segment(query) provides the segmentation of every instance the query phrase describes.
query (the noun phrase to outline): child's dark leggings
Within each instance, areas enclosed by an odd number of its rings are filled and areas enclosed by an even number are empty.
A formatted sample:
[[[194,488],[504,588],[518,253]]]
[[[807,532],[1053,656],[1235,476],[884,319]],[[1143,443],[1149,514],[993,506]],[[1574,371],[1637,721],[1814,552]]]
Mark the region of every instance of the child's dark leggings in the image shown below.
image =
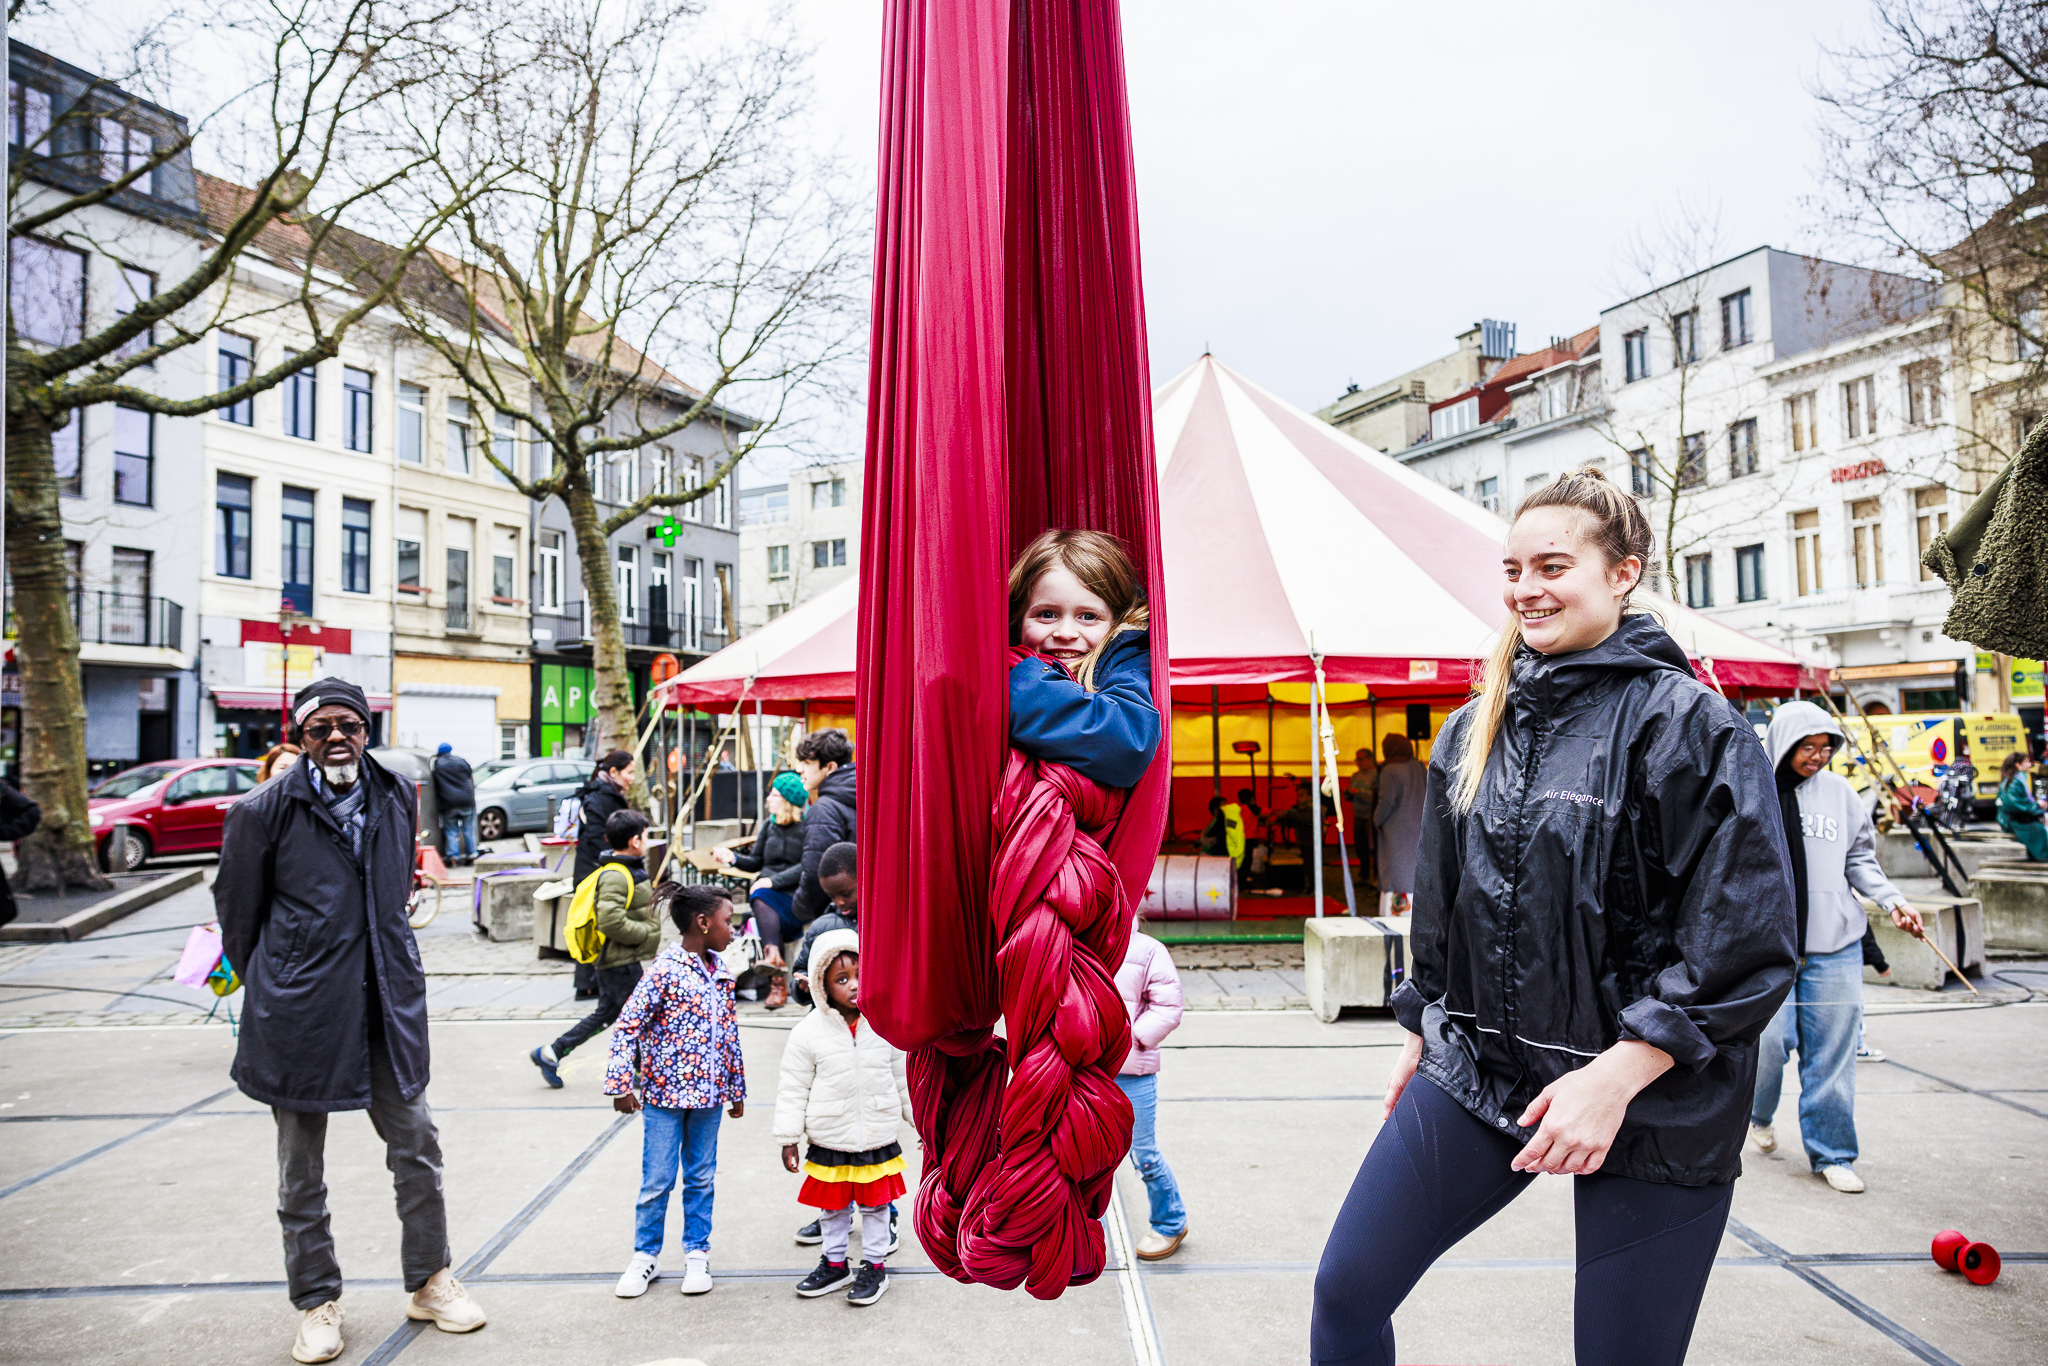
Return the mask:
[[[1332,1230],[1316,1278],[1310,1354],[1317,1366],[1394,1366],[1392,1315],[1434,1260],[1516,1197],[1535,1177],[1509,1168],[1522,1144],[1481,1122],[1435,1085],[1418,1075],[1411,1081],[1366,1156]],[[1575,1339],[1577,1366],[1674,1366],[1682,1362],[1730,1207],[1733,1183],[1690,1188],[1597,1173],[1574,1178],[1577,1243]]]

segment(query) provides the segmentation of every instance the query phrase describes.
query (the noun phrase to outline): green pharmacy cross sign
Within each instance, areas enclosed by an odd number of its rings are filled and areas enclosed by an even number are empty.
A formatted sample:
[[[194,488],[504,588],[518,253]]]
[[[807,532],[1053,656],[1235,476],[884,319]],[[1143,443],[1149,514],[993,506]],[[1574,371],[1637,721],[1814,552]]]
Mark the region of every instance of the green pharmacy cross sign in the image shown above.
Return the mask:
[[[665,547],[673,548],[682,528],[672,513],[656,529],[663,542]]]

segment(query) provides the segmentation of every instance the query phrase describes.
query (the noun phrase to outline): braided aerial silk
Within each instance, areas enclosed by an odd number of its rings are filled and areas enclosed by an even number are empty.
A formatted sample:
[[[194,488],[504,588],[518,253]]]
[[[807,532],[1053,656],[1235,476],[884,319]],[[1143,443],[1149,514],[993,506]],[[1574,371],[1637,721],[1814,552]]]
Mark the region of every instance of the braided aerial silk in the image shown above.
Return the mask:
[[[1107,530],[1128,546],[1149,588],[1154,702],[1167,713],[1168,662],[1135,202],[1118,14],[1112,0],[888,0],[886,23],[857,684],[864,1013],[883,1036],[910,1052],[911,1093],[924,1148],[916,1224],[922,1247],[947,1274],[1051,1298],[1100,1274],[1105,1262],[1100,1220],[1131,1136],[1132,1110],[1113,1080],[1129,1048],[1129,1026],[1114,980],[1165,823],[1170,764],[1165,742],[1141,782],[1127,794],[1007,747],[1007,566],[1047,527]]]

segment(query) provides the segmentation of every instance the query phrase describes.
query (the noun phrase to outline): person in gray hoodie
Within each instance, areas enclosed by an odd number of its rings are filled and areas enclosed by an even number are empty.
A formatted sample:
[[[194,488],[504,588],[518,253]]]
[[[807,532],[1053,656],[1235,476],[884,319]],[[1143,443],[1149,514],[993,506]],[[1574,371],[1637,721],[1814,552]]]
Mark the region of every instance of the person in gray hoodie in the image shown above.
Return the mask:
[[[1861,1193],[1866,1185],[1853,1169],[1859,1154],[1854,1119],[1855,1059],[1862,1019],[1863,937],[1869,921],[1851,888],[1887,909],[1898,928],[1922,934],[1921,918],[1879,868],[1870,814],[1848,781],[1825,767],[1844,737],[1838,722],[1814,703],[1797,700],[1778,707],[1769,725],[1765,743],[1775,771],[1794,883],[1800,957],[1793,990],[1760,1039],[1755,1095],[1751,1111],[1751,1138],[1765,1154],[1777,1148],[1774,1125],[1788,1053],[1798,1050],[1800,1134],[1812,1167],[1836,1192]]]

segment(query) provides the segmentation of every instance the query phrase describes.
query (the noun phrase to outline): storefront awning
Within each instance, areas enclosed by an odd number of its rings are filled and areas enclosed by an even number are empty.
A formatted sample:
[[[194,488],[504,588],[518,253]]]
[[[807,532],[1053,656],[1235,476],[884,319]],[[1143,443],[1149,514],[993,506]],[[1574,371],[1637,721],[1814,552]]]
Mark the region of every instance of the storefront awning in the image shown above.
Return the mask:
[[[218,709],[278,712],[286,701],[279,688],[215,685],[209,688]],[[373,712],[391,712],[393,699],[389,694],[365,693],[366,697]]]

